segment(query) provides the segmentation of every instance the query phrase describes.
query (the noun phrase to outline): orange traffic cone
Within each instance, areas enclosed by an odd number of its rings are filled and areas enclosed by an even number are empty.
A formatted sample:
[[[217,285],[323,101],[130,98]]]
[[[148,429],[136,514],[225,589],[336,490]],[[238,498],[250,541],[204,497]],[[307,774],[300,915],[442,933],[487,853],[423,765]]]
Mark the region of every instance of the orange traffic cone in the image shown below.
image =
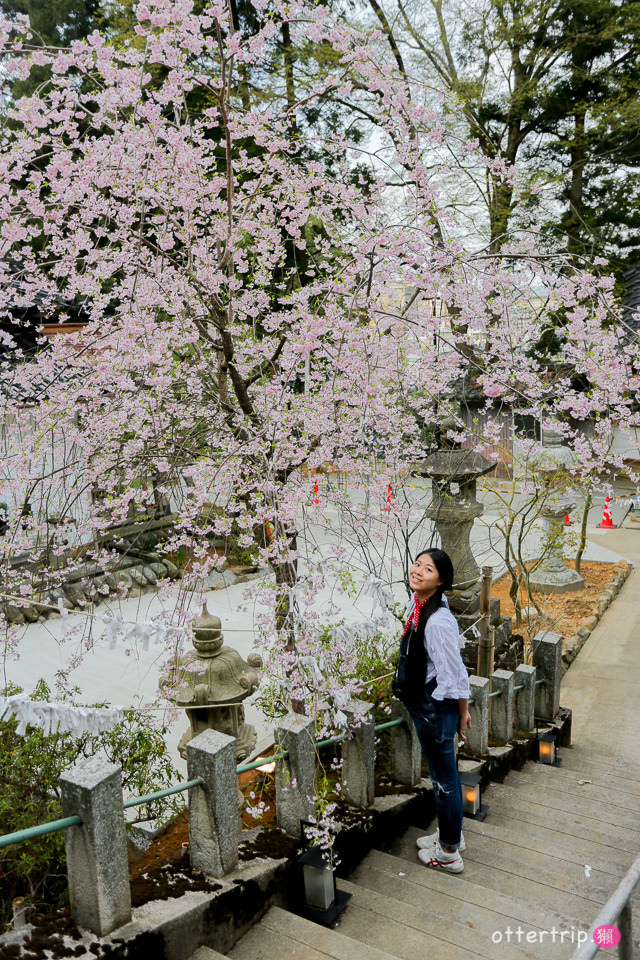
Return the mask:
[[[610,497],[607,495],[604,507],[602,520],[598,527],[603,528],[616,528],[616,525],[613,524],[612,519],[610,501]]]
[[[266,524],[266,534],[268,539],[271,540],[273,539],[273,535],[270,523],[267,519]]]
[[[316,505],[320,503],[319,496],[318,497],[319,492],[319,488],[317,478],[314,483],[313,491],[314,495],[312,502]]]
[[[563,524],[564,525],[572,525],[572,520],[571,522],[569,514],[568,512],[564,519]]]
[[[391,507],[392,499],[392,486],[391,481],[388,485],[388,489],[387,493],[386,504],[383,510],[385,511],[389,511]]]

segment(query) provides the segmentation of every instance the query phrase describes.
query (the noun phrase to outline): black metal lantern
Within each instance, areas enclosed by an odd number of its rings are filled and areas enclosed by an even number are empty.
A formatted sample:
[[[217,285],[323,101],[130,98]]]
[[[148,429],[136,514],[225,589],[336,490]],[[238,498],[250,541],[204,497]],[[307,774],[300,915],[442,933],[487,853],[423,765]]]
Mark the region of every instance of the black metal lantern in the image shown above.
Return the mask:
[[[309,845],[309,828],[316,826],[309,821],[301,820],[301,835],[303,843],[303,851],[298,858],[303,870],[306,910],[310,919],[329,927],[342,912],[351,898],[351,894],[337,890],[335,880],[335,871],[332,851]]]
[[[561,764],[561,760],[557,755],[557,733],[554,731],[539,732],[536,738],[538,749],[538,754],[537,761],[544,764],[558,766]]]
[[[462,788],[463,814],[467,817],[481,822],[485,817],[488,811],[488,806],[482,804],[481,779],[477,774],[462,772],[459,775]]]

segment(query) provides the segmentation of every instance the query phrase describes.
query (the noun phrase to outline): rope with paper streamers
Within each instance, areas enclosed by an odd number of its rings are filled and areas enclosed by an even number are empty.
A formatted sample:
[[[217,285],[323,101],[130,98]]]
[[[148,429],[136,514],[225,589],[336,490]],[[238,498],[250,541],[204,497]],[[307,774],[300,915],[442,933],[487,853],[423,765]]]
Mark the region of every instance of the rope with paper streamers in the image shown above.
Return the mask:
[[[169,634],[184,636],[188,631],[188,627],[174,625],[164,626],[145,621],[141,623],[125,620],[108,612],[100,615],[81,609],[75,609],[71,611],[65,607],[61,598],[58,599],[57,606],[22,596],[11,595],[0,593],[0,599],[8,600],[26,605],[33,605],[46,608],[60,614],[63,621],[67,620],[70,614],[83,616],[89,619],[98,620],[105,624],[106,628],[105,634],[109,642],[109,649],[114,649],[118,638],[140,640],[143,650],[148,650],[152,638],[155,645],[162,644]]]
[[[24,737],[28,726],[41,730],[45,736],[58,733],[69,733],[78,739],[86,734],[95,735],[108,732],[125,719],[124,707],[116,706],[100,708],[94,707],[81,707],[29,699],[26,694],[20,693],[0,698],[0,721],[6,720],[13,716],[18,719],[17,734]]]

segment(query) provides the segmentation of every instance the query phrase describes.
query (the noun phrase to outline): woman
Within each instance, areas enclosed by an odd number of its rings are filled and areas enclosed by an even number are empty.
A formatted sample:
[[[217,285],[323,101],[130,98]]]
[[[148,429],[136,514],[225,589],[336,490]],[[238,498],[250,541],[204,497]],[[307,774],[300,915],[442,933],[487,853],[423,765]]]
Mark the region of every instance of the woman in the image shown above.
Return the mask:
[[[417,556],[409,572],[409,584],[414,593],[408,621],[401,639],[399,660],[394,685],[394,693],[407,707],[416,729],[435,794],[438,829],[434,834],[418,838],[419,858],[426,866],[457,874],[465,868],[460,852],[466,847],[461,831],[463,817],[461,788],[454,749],[454,736],[459,735],[466,740],[466,730],[471,728],[468,703],[470,689],[467,672],[460,654],[458,624],[449,610],[444,592],[453,586],[453,565],[445,551],[436,548],[423,551]]]

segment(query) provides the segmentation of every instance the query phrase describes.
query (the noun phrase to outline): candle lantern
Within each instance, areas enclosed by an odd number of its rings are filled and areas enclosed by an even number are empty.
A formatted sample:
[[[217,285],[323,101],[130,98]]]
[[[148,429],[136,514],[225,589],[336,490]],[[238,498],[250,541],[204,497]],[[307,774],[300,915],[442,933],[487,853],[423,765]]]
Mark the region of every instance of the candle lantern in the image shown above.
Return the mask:
[[[309,845],[309,832],[316,825],[306,820],[301,820],[301,835],[303,843],[303,851],[297,860],[302,865],[307,916],[314,921],[329,927],[342,912],[352,895],[336,889],[335,872],[332,850]]]
[[[488,811],[488,806],[482,804],[481,783],[481,777],[475,774],[462,772],[459,775],[462,788],[463,810],[464,816],[481,822],[485,817]]]
[[[549,765],[560,766],[561,760],[557,755],[557,739],[556,734],[549,731],[545,731],[537,734],[538,754],[538,762]]]

